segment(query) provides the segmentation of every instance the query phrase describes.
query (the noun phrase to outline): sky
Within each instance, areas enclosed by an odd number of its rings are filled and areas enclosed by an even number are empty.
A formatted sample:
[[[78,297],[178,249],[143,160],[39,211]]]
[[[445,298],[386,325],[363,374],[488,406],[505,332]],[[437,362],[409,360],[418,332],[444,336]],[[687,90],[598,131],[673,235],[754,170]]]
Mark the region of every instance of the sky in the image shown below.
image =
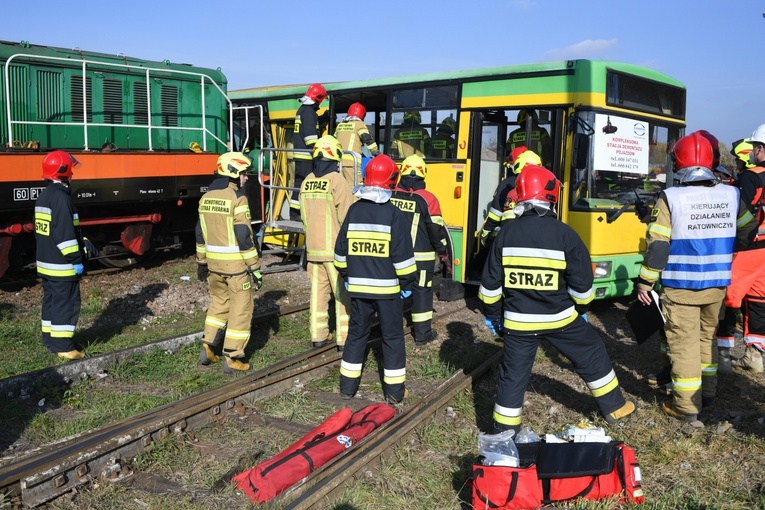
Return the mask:
[[[357,80],[581,58],[615,60],[650,67],[680,80],[687,88],[687,132],[705,128],[729,147],[734,140],[749,136],[756,127],[765,122],[765,40],[765,0],[695,0],[644,0],[628,2],[617,0],[455,0],[317,1],[221,0],[217,2],[145,0],[125,2],[37,0],[32,8],[25,2],[6,2],[0,14],[0,40],[126,55],[141,59],[185,63],[223,70],[231,90],[262,86]]]

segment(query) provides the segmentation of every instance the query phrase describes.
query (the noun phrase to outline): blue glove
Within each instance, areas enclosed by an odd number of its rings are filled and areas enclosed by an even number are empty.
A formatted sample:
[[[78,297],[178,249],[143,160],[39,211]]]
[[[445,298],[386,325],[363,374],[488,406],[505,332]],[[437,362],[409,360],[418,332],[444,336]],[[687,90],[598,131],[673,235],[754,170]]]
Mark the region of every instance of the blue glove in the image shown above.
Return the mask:
[[[587,313],[583,313],[585,314],[581,314],[581,316],[584,320],[584,321],[588,323],[589,322],[588,318]]]
[[[502,331],[502,327],[500,319],[493,319],[485,318],[485,323],[486,327],[490,330],[493,335],[498,336]]]
[[[347,291],[349,287],[348,282],[344,282],[345,291],[346,289]]]
[[[405,299],[411,296],[412,292],[411,290],[401,290],[401,299]]]
[[[82,264],[74,264],[74,268],[76,276],[77,275],[82,275],[84,272],[84,265]]]

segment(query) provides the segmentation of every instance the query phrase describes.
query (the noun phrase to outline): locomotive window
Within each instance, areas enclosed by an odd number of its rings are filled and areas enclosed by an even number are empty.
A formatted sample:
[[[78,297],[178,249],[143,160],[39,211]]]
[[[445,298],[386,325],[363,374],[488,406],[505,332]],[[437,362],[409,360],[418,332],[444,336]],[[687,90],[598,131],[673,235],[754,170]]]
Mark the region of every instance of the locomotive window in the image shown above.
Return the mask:
[[[145,82],[137,82],[133,84],[133,105],[134,123],[137,125],[148,125],[148,104],[146,84]]]
[[[122,89],[122,82],[118,80],[108,79],[103,79],[103,106],[104,122],[111,124],[123,124]]]
[[[63,82],[62,74],[59,72],[37,70],[37,120],[42,121],[54,121],[60,119],[63,111],[63,100],[62,96]]]
[[[162,125],[165,126],[174,127],[178,125],[178,89],[176,86],[166,85],[161,85],[161,113]]]
[[[83,85],[81,76],[72,76],[70,86],[70,96],[72,107],[72,121],[77,122],[84,122],[83,95]],[[87,111],[87,118],[88,122],[93,122],[92,109],[92,81],[90,77],[87,77],[86,85],[87,89],[85,110]]]

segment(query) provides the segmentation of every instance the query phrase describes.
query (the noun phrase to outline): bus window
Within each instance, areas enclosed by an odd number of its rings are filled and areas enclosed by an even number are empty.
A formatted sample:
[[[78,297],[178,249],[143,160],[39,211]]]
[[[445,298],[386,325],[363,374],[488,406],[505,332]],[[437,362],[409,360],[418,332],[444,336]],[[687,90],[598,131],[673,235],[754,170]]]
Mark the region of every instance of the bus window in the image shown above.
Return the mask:
[[[456,143],[455,145],[458,98],[458,86],[450,85],[393,91],[392,114],[390,121],[391,142],[387,148],[388,154],[397,159],[403,159],[413,154],[432,159],[453,159],[456,155]]]
[[[581,169],[572,168],[572,183],[570,187],[572,210],[617,210],[635,203],[638,199],[649,205],[654,204],[659,194],[666,186],[669,161],[667,150],[670,141],[678,138],[680,130],[676,127],[591,112],[579,112],[578,133],[590,137],[586,167]]]
[[[515,122],[510,122],[508,126],[508,136],[505,148],[505,156],[509,155],[515,147],[525,146],[539,155],[545,167],[552,169],[553,149],[552,139],[550,135],[550,111],[536,110],[532,108],[519,109],[505,112],[508,119],[515,119]]]

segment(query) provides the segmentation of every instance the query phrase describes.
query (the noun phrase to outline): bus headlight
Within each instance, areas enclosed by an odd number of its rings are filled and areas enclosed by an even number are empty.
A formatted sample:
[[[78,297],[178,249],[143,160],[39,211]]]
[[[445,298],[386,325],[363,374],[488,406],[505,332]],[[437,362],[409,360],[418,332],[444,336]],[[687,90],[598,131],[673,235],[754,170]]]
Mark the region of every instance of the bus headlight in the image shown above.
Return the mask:
[[[592,264],[593,275],[595,279],[599,279],[608,278],[611,276],[612,268],[612,261],[602,261],[600,262],[596,262]]]

